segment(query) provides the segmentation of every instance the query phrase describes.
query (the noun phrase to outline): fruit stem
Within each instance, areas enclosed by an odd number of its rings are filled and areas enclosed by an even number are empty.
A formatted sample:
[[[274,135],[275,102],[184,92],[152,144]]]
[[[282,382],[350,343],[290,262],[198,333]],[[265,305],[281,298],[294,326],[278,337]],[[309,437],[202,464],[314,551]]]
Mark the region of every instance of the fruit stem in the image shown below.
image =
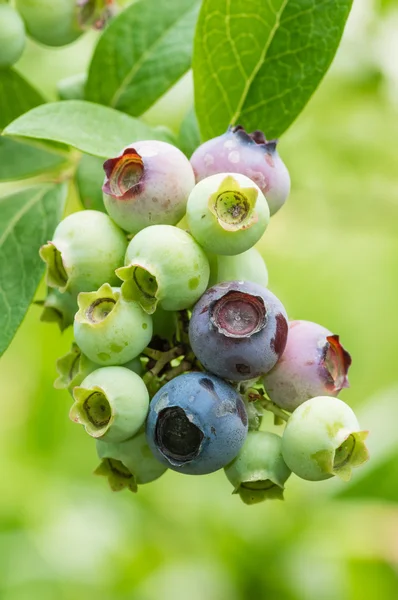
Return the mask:
[[[246,391],[245,396],[249,402],[260,401],[262,407],[266,410],[273,413],[276,416],[274,421],[275,425],[279,425],[282,423],[279,421],[287,422],[290,416],[289,414],[279,407],[272,401],[265,397],[263,393],[257,389],[253,388],[250,388]]]

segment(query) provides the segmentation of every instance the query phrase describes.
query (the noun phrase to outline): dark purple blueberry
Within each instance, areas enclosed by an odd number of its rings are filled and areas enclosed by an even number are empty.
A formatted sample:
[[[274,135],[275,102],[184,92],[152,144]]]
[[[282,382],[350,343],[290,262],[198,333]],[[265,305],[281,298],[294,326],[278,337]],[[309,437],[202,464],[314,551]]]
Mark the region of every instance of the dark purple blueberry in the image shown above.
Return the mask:
[[[276,150],[277,140],[267,141],[264,135],[260,130],[249,134],[239,125],[234,127],[230,127],[225,134],[209,140],[203,144],[195,151],[190,160],[194,171],[197,183],[203,179],[218,173],[231,172],[243,174],[256,183],[263,193],[268,203],[271,215],[275,214],[285,202],[290,192],[290,178],[288,170]]]
[[[233,281],[219,284],[207,290],[195,306],[190,323],[189,334],[191,346],[196,356],[206,369],[223,378],[234,381],[250,380],[266,373],[274,366],[282,354],[286,345],[288,326],[287,316],[284,307],[275,295],[265,288],[253,282]]]
[[[213,472],[225,466],[235,458],[245,441],[248,428],[248,418],[244,403],[237,391],[230,385],[208,373],[194,372],[181,375],[164,385],[151,400],[146,431],[148,443],[155,457],[169,468],[182,473],[197,475]]]
[[[283,408],[292,411],[305,401],[316,396],[337,396],[341,389],[349,386],[347,375],[351,360],[350,356],[340,343],[338,335],[334,335],[327,329],[315,323],[301,320],[290,321],[288,340],[283,356],[277,364],[263,379],[265,388],[270,398],[277,404]]]

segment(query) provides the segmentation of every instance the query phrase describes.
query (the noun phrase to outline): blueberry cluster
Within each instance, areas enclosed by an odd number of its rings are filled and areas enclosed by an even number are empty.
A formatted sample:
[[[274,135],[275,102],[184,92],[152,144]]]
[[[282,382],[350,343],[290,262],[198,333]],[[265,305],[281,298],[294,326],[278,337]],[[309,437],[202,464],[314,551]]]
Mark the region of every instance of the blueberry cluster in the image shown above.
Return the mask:
[[[58,360],[56,388],[68,388],[75,399],[69,416],[94,438],[101,463],[96,473],[107,476],[112,490],[131,489],[160,477],[167,468],[190,475],[206,474],[222,468],[244,502],[250,504],[269,498],[282,498],[285,483],[292,471],[303,479],[317,481],[337,475],[348,480],[353,468],[367,460],[365,437],[351,408],[335,396],[348,385],[347,374],[352,359],[336,335],[319,325],[305,321],[289,321],[284,305],[268,288],[268,274],[263,259],[254,247],[265,231],[271,215],[284,204],[290,189],[289,173],[276,151],[276,143],[267,141],[260,131],[248,135],[240,126],[198,147],[190,161],[176,147],[161,141],[138,141],[104,163],[105,179],[103,187],[105,212],[86,210],[69,215],[58,225],[53,239],[39,250],[47,268],[48,295],[44,303],[43,320],[57,320],[62,329],[73,323],[75,342],[70,352]],[[282,436],[262,429],[262,419],[265,410],[273,412],[275,425],[287,424]]]

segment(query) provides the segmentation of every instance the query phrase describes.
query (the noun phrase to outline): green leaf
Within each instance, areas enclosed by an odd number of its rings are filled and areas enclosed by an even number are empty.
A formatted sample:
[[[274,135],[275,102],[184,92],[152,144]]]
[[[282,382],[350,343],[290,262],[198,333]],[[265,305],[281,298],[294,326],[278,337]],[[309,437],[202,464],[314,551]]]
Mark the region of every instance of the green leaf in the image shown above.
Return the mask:
[[[191,61],[193,36],[199,5],[198,0],[141,0],[130,6],[111,22],[100,38],[91,63],[86,88],[86,99],[110,106],[137,117],[144,112],[160,98],[172,85],[190,69]]]
[[[81,201],[85,209],[92,209],[104,212],[106,211],[103,201],[103,196],[102,187],[104,179],[103,159],[89,155],[83,155],[80,161],[77,169],[75,179]]]
[[[0,181],[8,181],[21,179],[33,176],[59,166],[65,162],[66,157],[29,144],[24,143],[11,139],[0,137]]]
[[[2,69],[0,73],[0,130],[20,115],[45,102],[44,98],[21,76],[14,69]]]
[[[4,352],[19,326],[31,302],[44,270],[44,264],[40,258],[38,252],[40,246],[52,238],[54,230],[62,215],[66,196],[66,187],[64,183],[55,185],[44,185],[24,189],[11,195],[0,198],[0,271],[1,275],[0,286],[0,355]]]
[[[187,114],[182,123],[179,133],[177,143],[178,147],[183,151],[189,159],[193,153],[200,144],[201,143],[199,127],[198,124],[194,109],[192,108]]]
[[[88,154],[103,157],[110,157],[118,154],[122,148],[137,140],[158,139],[163,140],[165,136],[164,132],[150,127],[142,122],[116,110],[96,104],[79,100],[71,100],[46,104],[36,108],[23,115],[7,126],[2,135],[55,141],[72,146]]]
[[[249,132],[261,128],[269,138],[278,137],[286,130],[302,110],[315,90],[331,63],[336,52],[353,0],[204,0],[199,17],[195,38],[193,63],[196,111],[203,137],[207,139],[223,133],[229,124],[242,124]]]

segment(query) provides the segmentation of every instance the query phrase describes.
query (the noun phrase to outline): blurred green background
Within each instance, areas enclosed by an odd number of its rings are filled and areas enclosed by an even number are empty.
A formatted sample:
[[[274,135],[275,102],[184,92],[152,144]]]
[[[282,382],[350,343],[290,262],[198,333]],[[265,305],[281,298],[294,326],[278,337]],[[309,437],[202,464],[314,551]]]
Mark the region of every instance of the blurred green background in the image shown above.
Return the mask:
[[[127,492],[112,494],[104,479],[90,475],[98,463],[92,439],[67,419],[71,400],[67,392],[54,391],[55,359],[69,349],[71,331],[60,334],[56,326],[39,323],[39,309],[33,305],[10,348],[0,362],[1,417],[0,422],[1,479],[0,490],[0,600],[76,600],[94,598],[101,600],[245,600],[249,598],[299,600],[361,600],[398,598],[398,320],[397,315],[398,281],[398,44],[397,40],[398,10],[397,3],[356,0],[339,54],[317,94],[280,142],[280,151],[292,174],[292,194],[285,208],[274,218],[260,246],[270,270],[270,287],[283,301],[291,317],[317,321],[339,334],[354,358],[350,374],[351,387],[341,397],[355,408],[364,429],[370,429],[371,461],[345,485],[333,480],[314,484],[290,477],[284,500],[246,507],[235,495],[222,472],[199,478],[169,473],[133,495]],[[31,44],[17,68],[49,98],[54,98],[56,80],[86,68],[95,38],[93,33],[65,50],[50,50]],[[191,102],[192,86],[188,77],[146,115],[149,121],[177,128]],[[0,186],[0,193],[15,185]]]

